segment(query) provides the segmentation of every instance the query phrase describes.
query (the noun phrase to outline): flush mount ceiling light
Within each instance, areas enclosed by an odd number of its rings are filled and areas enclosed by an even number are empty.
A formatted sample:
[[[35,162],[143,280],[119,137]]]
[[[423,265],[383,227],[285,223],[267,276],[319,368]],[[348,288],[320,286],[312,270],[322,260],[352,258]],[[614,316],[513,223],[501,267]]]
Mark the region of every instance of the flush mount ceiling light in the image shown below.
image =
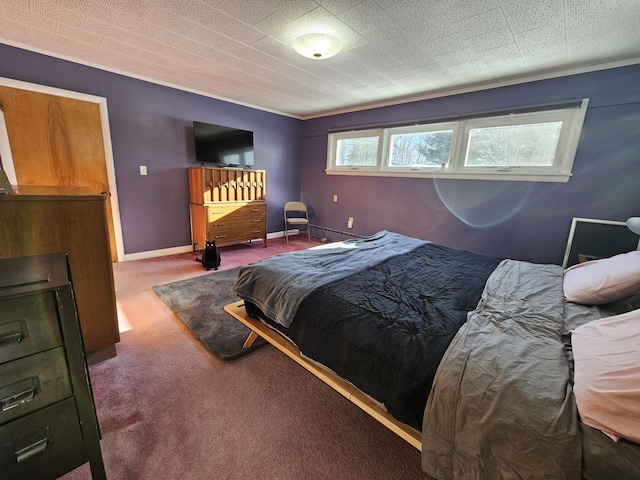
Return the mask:
[[[341,40],[329,34],[323,33],[308,33],[295,38],[293,42],[293,48],[300,54],[306,57],[314,59],[326,59],[331,57],[340,52],[342,48],[342,44]]]

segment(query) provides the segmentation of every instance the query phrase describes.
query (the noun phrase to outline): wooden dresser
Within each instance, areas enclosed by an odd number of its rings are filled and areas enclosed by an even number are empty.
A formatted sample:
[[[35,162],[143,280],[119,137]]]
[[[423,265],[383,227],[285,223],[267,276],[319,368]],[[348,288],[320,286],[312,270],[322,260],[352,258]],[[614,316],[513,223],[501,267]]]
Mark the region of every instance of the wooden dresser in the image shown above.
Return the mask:
[[[89,379],[66,254],[49,254],[0,260],[0,477],[4,479],[54,479],[87,462],[91,463],[93,480],[106,478],[99,442],[100,436]]]
[[[74,287],[84,343],[90,364],[115,356],[116,352],[115,344],[120,341],[115,298],[115,292],[106,216],[106,198],[85,187],[53,187],[19,186],[14,194],[0,196],[0,259],[51,253],[67,253]]]
[[[225,246],[261,238],[267,247],[266,210],[266,172],[262,170],[199,167],[188,169],[190,193],[190,211],[192,240],[194,251],[199,247],[204,248],[206,240],[215,241],[217,246]]]

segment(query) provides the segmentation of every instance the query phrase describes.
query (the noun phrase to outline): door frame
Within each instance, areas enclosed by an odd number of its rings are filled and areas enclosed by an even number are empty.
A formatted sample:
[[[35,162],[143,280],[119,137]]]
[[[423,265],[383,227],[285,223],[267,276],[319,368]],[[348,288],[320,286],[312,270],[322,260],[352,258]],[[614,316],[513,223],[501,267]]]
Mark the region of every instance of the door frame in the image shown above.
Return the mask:
[[[117,259],[112,259],[119,262],[124,260],[125,255],[124,250],[122,229],[116,183],[115,170],[108,117],[107,98],[22,81],[0,77],[0,85],[8,87],[41,93],[78,100],[98,105],[102,130],[106,169],[109,188],[112,216],[117,254]],[[0,110],[0,155],[3,167],[11,184],[16,185],[17,181],[4,115]]]

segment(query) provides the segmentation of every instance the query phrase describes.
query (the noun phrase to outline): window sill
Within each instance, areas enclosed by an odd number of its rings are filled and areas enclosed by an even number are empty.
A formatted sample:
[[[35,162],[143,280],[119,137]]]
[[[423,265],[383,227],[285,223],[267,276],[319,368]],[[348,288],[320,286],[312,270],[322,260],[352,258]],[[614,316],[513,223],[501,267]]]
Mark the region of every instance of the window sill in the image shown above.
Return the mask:
[[[432,178],[451,179],[474,180],[513,181],[546,182],[563,183],[567,183],[572,176],[572,173],[551,173],[547,174],[535,173],[498,173],[494,172],[488,173],[464,173],[433,171],[382,171],[360,170],[325,170],[327,175],[350,176],[396,177],[407,178]]]

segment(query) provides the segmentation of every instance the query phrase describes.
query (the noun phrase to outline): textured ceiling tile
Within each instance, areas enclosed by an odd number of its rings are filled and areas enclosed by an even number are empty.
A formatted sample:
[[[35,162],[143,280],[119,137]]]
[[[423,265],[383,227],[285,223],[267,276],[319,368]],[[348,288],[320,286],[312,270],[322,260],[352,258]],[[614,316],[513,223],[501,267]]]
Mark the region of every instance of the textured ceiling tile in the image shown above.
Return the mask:
[[[465,38],[477,37],[495,31],[503,30],[509,27],[501,9],[494,9],[460,21],[454,24],[461,35]]]
[[[555,23],[547,25],[515,34],[514,37],[517,44],[522,48],[527,48],[535,45],[554,42],[566,44],[566,32],[564,27],[564,23],[560,20]]]
[[[386,44],[402,43],[409,44],[413,42],[413,41],[403,27],[394,23],[389,24],[382,24],[376,27],[370,29],[362,33],[362,36],[372,43],[382,47]]]
[[[154,24],[170,31],[181,34],[185,34],[194,28],[196,24],[190,20],[177,15],[173,12],[159,7],[154,7],[145,17],[146,21]]]
[[[191,39],[214,48],[220,47],[231,40],[230,38],[217,32],[197,25],[194,29],[189,32],[186,36]]]
[[[131,36],[131,31],[115,27],[112,25],[91,18],[86,21],[84,28],[88,31],[117,40],[125,41]]]
[[[338,15],[343,12],[353,7],[361,2],[363,0],[316,0],[316,2],[322,6],[327,10],[333,14]]]
[[[26,38],[30,35],[30,28],[27,24],[19,22],[14,21],[0,16],[0,38],[9,38],[4,36],[7,34],[11,34],[11,36],[15,35]]]
[[[289,23],[309,13],[318,8],[318,4],[313,0],[287,0],[285,1],[280,1],[276,11],[269,16],[254,25],[255,28],[276,38],[282,40],[288,38],[287,30]]]
[[[509,29],[505,29],[492,32],[476,37],[468,39],[468,42],[474,51],[485,51],[500,47],[503,47],[507,45],[515,44],[515,40]]]
[[[204,3],[196,0],[192,0],[180,10],[179,15],[211,30],[216,30],[232,20],[231,16],[219,10],[209,3]]]
[[[131,31],[149,38],[155,38],[163,31],[162,27],[143,20],[139,17],[126,12],[120,12],[112,22],[111,22],[115,27]]]
[[[0,12],[6,14],[15,10],[19,10],[23,12],[29,11],[30,7],[30,0],[3,0],[0,4]]]
[[[264,36],[264,33],[248,25],[237,20],[234,19],[217,30],[220,33],[238,41],[249,45],[255,42]]]
[[[348,25],[356,31],[361,32],[365,31],[389,22],[389,15],[373,0],[367,0],[337,15],[344,23]]]
[[[531,10],[546,9],[550,8],[562,11],[564,0],[500,0],[501,6],[506,16],[518,15]],[[589,2],[593,0],[585,0]],[[558,17],[559,20],[562,17]]]
[[[404,24],[408,34],[415,38],[420,42],[425,42],[430,40],[449,36],[458,33],[458,30],[445,14],[424,19],[407,20]]]
[[[463,49],[468,47],[468,43],[462,37],[459,33],[454,34],[446,37],[437,38],[423,44],[422,48],[432,57],[453,51]]]
[[[497,61],[509,59],[518,57],[522,54],[515,44],[512,44],[496,48],[480,52],[476,52],[477,58],[485,63],[491,63]]]
[[[153,0],[149,3],[151,3],[155,6],[168,10],[174,13],[178,12],[191,0]],[[138,2],[133,2],[136,3]]]
[[[104,37],[100,47],[110,49],[121,54],[125,54],[132,57],[143,58],[146,52],[143,50],[131,44]]]
[[[498,0],[438,0],[438,4],[442,10],[453,23],[461,20],[481,14],[494,9],[500,8],[500,4]]]
[[[116,14],[117,10],[111,2],[106,2],[99,0],[60,0],[61,8],[70,9],[80,14],[95,18],[108,23],[112,21]]]
[[[399,3],[400,0],[375,0],[378,5],[382,8],[386,8],[385,9],[394,5],[394,4]]]
[[[96,46],[101,44],[103,36],[99,34],[90,31],[84,30],[79,29],[73,26],[64,24],[59,22],[57,28],[57,33],[65,37],[74,39],[81,42]]]
[[[254,25],[263,20],[272,14],[277,10],[277,1],[273,0],[262,0],[258,2],[251,0],[224,0],[217,5],[217,9],[224,12],[233,17],[238,18],[242,18],[245,23],[249,25]]]
[[[56,4],[50,1],[42,0],[32,0],[31,7],[31,11],[36,14],[44,16],[52,21],[55,21],[81,28],[85,21],[86,16],[67,9],[61,8]]]
[[[433,59],[435,62],[444,65],[455,65],[467,62],[473,61],[477,58],[475,52],[470,48],[466,48],[459,50],[453,51],[442,55],[434,56]]]
[[[435,16],[439,16],[444,13],[436,1],[437,0],[403,0],[384,9],[393,18],[400,23],[407,19],[413,20],[426,19]]]
[[[142,18],[151,11],[156,2],[145,0],[146,1],[134,0],[111,0],[102,3],[108,3],[115,12],[122,12],[137,17]]]
[[[146,51],[155,53],[160,54],[170,49],[169,45],[133,33],[126,42]]]
[[[319,7],[295,19],[289,23],[286,27],[282,37],[279,38],[284,41],[288,41],[304,33],[310,33],[319,32],[332,34],[338,36],[341,31],[349,27],[323,7]]]
[[[199,42],[188,37],[180,35],[174,32],[163,31],[156,37],[156,41],[185,51],[191,51],[201,45]]]
[[[245,59],[249,59],[259,54],[260,52],[254,48],[252,48],[242,43],[233,40],[220,48],[220,50],[226,53]]]
[[[559,19],[563,18],[563,11],[561,3],[554,2],[552,3],[544,3],[537,8],[519,12],[507,17],[507,20],[514,34],[556,23]]]
[[[52,22],[46,17],[28,12],[23,14],[21,18],[27,24],[32,27],[50,32],[55,32],[57,23],[56,22]],[[15,17],[8,16],[10,19],[14,19]]]

